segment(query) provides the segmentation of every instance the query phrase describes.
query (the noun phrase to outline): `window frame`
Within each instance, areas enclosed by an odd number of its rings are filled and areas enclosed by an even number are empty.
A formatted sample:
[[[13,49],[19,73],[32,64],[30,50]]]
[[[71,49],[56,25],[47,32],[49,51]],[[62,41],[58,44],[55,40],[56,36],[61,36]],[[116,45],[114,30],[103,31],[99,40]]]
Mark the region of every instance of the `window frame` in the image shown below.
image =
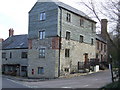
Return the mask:
[[[45,48],[40,48],[39,51],[39,58],[45,58]]]
[[[12,57],[12,52],[10,52],[10,60]]]
[[[2,59],[5,59],[6,57],[6,52],[2,52]]]
[[[46,33],[45,35],[45,30],[41,30],[43,31],[39,31],[39,38],[40,40],[45,39]]]
[[[100,46],[98,41],[97,44],[97,50],[99,50]]]
[[[106,45],[104,45],[104,52],[106,52]]]
[[[44,74],[44,67],[38,67],[38,74]]]
[[[70,34],[72,34],[68,31],[66,31],[66,40],[70,40]]]
[[[84,37],[85,36],[81,35],[80,36],[79,42],[82,43],[84,42]]]
[[[84,22],[85,22],[83,18],[80,18],[80,26],[83,27],[84,27]]]
[[[94,31],[94,23],[91,23],[91,29],[93,33]]]
[[[21,66],[21,71],[27,71],[27,66]]]
[[[27,59],[28,57],[28,52],[21,52],[21,58],[23,59]]]
[[[65,49],[65,57],[68,58],[70,57],[70,49]]]
[[[46,20],[46,13],[45,12],[41,12],[39,18],[40,21],[42,21]]]
[[[94,45],[94,40],[95,39],[91,38],[91,45]]]
[[[69,13],[67,13],[66,20],[67,22],[71,22],[71,14]]]

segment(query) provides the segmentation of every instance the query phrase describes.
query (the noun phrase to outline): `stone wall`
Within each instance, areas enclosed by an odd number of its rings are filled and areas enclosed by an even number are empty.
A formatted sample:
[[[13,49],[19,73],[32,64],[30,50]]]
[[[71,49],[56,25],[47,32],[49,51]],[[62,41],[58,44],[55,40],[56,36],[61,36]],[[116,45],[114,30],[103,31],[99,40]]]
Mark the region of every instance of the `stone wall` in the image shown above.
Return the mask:
[[[60,60],[61,64],[60,62],[61,68],[61,73],[64,73],[62,74],[66,73],[65,70],[65,68],[69,68],[69,72],[68,73],[72,72],[73,71],[77,71],[78,69],[78,62],[85,62],[85,55],[83,54],[87,53],[88,55],[88,59],[92,59],[95,58],[95,45],[92,45],[84,43],[77,42],[72,40],[68,41],[64,39],[62,39],[62,43],[61,56],[61,62]],[[65,49],[70,49],[70,57],[65,57]]]

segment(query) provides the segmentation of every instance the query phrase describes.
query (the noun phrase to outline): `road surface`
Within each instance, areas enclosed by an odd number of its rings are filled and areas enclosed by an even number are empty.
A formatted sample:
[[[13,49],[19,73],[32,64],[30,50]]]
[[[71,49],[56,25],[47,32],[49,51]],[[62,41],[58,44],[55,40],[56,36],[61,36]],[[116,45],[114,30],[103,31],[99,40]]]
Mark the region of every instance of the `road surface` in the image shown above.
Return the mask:
[[[106,71],[99,72],[92,74],[83,76],[75,77],[67,79],[54,79],[47,81],[31,82],[20,81],[7,79],[8,78],[3,78],[3,88],[99,88],[109,83],[111,83],[111,78],[110,71],[108,70],[104,70]]]

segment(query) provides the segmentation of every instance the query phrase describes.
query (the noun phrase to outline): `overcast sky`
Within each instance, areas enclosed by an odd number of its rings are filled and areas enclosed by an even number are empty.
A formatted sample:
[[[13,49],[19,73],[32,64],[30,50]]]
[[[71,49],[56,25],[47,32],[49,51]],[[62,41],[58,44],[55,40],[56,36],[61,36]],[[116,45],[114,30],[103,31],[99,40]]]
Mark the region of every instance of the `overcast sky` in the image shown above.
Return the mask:
[[[22,34],[27,34],[28,32],[28,13],[33,6],[36,2],[38,0],[6,0],[8,1],[4,0],[1,0],[0,3],[0,38],[2,38],[6,39],[8,36],[8,30],[11,28],[13,28],[15,33],[13,34],[17,35]],[[74,7],[79,9],[80,7],[81,6],[76,3],[82,1],[80,0],[59,0],[70,5]],[[83,9],[82,11],[84,11]]]

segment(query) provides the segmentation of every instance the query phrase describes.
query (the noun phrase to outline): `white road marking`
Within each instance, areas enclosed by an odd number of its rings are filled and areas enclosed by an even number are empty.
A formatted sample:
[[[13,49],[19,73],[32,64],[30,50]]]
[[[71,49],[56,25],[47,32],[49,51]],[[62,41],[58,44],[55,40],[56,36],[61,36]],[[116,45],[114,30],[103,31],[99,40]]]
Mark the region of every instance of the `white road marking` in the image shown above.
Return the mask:
[[[90,85],[85,85],[82,87],[88,87]]]
[[[72,88],[70,87],[60,87],[63,88]]]

